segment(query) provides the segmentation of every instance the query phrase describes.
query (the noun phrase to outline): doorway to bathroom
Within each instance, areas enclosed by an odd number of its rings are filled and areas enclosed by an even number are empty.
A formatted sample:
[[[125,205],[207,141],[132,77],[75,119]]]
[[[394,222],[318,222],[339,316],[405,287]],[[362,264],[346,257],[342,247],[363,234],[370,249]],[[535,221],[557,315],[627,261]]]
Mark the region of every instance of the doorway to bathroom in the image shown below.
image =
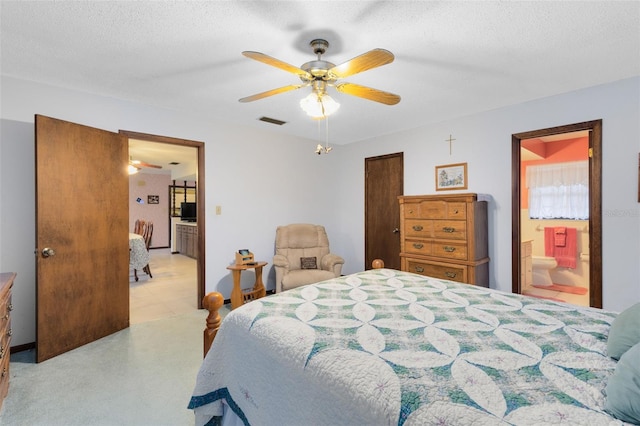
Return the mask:
[[[602,307],[601,222],[601,120],[520,133],[512,135],[512,214],[513,226],[512,249],[513,292],[585,306]],[[571,208],[557,209],[569,203]],[[564,181],[559,181],[558,176],[563,176]]]

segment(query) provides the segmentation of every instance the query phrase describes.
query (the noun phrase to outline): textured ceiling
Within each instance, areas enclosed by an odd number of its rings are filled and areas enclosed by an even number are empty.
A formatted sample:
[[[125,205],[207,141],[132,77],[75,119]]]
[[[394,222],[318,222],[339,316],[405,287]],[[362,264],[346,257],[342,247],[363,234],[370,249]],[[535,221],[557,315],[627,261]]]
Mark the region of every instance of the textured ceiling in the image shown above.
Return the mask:
[[[485,1],[479,2],[383,1],[336,2],[332,1],[212,1],[202,2],[180,1],[1,1],[1,71],[3,75],[194,113],[213,121],[230,122],[322,140],[317,124],[302,112],[297,102],[308,93],[308,87],[246,104],[237,102],[239,98],[298,82],[297,76],[240,55],[245,49],[261,52],[296,66],[315,59],[307,43],[314,38],[326,38],[331,44],[323,59],[339,64],[373,48],[383,48],[395,53],[395,62],[345,79],[347,81],[395,93],[403,98],[398,105],[388,106],[331,91],[331,95],[343,105],[330,121],[331,144],[343,144],[457,117],[634,76],[640,75],[640,2],[636,1]],[[286,125],[278,126],[257,121],[262,115],[285,121]]]

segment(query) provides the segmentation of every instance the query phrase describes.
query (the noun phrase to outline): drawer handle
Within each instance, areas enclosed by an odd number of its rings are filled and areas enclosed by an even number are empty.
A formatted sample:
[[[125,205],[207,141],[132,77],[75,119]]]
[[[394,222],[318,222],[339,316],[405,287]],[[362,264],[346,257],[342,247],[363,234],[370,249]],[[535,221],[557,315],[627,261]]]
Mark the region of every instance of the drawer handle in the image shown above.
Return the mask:
[[[443,227],[442,230],[447,233],[451,233],[455,232],[455,228],[451,227]]]
[[[13,306],[11,302],[8,306],[8,311],[12,311],[13,310]]]
[[[4,378],[7,375],[7,371],[6,367],[5,367],[2,372],[0,376]]]
[[[454,210],[454,214],[457,214],[459,211],[460,210],[456,209]]]
[[[414,231],[421,231],[423,230],[423,226],[419,225],[416,225],[412,226],[412,228]]]
[[[413,247],[417,249],[420,249],[424,247],[425,246],[421,243],[413,243]]]
[[[453,252],[457,249],[455,247],[449,246],[443,246],[443,250],[449,253]]]
[[[7,334],[10,338],[12,335],[12,329],[10,328],[7,333]]]
[[[416,272],[420,273],[424,272],[424,268],[419,266],[416,266],[415,268]]]
[[[449,271],[445,272],[445,276],[449,278],[455,278],[457,274],[458,273],[451,272],[447,272]]]

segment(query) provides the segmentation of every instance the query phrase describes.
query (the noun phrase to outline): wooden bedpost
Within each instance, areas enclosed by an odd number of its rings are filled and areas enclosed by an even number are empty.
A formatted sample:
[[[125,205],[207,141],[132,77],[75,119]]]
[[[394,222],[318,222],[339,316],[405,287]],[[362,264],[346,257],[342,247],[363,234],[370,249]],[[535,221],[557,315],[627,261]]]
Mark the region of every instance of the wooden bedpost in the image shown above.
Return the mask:
[[[372,262],[372,268],[375,269],[379,269],[384,268],[384,261],[381,259],[374,259]]]
[[[203,299],[203,306],[210,312],[206,320],[206,327],[204,331],[204,355],[205,357],[216,335],[221,323],[221,317],[218,311],[224,304],[224,298],[221,293],[213,291],[205,295]]]

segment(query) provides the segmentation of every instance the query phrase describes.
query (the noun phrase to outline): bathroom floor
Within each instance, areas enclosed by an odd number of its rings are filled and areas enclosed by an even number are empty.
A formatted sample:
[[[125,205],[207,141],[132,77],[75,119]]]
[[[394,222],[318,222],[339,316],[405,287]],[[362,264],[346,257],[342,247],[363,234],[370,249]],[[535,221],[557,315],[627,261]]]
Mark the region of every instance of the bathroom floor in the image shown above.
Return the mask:
[[[589,306],[589,293],[588,289],[584,295],[568,293],[569,292],[563,292],[552,289],[546,289],[535,287],[531,287],[522,292],[524,294],[530,296],[564,302],[580,306]]]

